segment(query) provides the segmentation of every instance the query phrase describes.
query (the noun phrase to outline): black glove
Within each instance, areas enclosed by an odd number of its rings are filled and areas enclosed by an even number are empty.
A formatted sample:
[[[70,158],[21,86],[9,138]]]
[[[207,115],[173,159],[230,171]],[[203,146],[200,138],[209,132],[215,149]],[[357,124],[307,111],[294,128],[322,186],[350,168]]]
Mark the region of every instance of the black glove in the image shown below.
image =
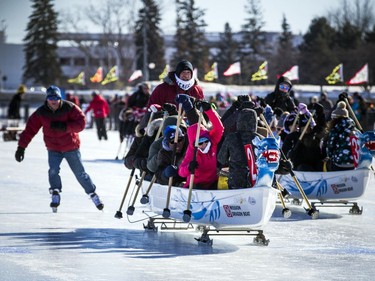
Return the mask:
[[[283,113],[283,110],[281,108],[277,107],[274,109],[274,113],[279,119]]]
[[[249,95],[239,95],[237,98],[237,100],[241,103],[245,102],[246,101],[250,101],[250,99]]]
[[[204,100],[200,100],[196,101],[196,106],[199,110],[202,106],[203,111],[206,111],[212,109],[211,106],[212,105],[208,102]]]
[[[233,102],[232,105],[234,107],[237,109],[241,107],[241,103],[237,100]]]
[[[175,99],[177,103],[182,104],[182,108],[183,108],[185,112],[187,112],[193,109],[194,107],[192,102],[189,96],[185,94],[178,94]]]
[[[264,113],[264,108],[260,106],[256,107],[253,109],[256,111],[257,115],[258,116],[259,116]]]
[[[166,167],[163,172],[163,176],[167,178],[172,177],[174,177],[178,175],[178,167],[173,165],[170,165]]]
[[[279,166],[278,168],[275,172],[275,174],[279,174],[283,175],[290,174],[293,168],[293,166],[292,162],[288,159],[287,160],[282,158],[281,158],[279,162]]]
[[[23,161],[24,157],[25,148],[18,146],[17,151],[16,149],[15,157],[16,161],[20,162]]]
[[[342,92],[339,96],[339,98],[338,96],[339,101],[345,101],[345,99],[348,99],[348,93],[344,92]]]
[[[176,115],[178,114],[176,105],[169,103],[165,103],[162,110],[167,111],[169,116]]]
[[[199,165],[197,161],[196,160],[192,160],[189,164],[188,169],[191,174],[194,174],[194,172]]]
[[[246,101],[242,102],[242,106],[243,110],[245,108],[254,109],[255,105],[252,101]]]
[[[148,172],[147,165],[147,158],[145,158],[137,157],[136,159],[135,157],[133,164],[135,168],[145,172]]]
[[[266,103],[264,98],[262,98],[258,97],[257,102],[258,100],[259,105],[264,108],[265,107],[267,106],[267,103]]]
[[[50,128],[55,130],[66,131],[66,126],[67,128],[66,122],[58,121],[52,121],[50,125]]]

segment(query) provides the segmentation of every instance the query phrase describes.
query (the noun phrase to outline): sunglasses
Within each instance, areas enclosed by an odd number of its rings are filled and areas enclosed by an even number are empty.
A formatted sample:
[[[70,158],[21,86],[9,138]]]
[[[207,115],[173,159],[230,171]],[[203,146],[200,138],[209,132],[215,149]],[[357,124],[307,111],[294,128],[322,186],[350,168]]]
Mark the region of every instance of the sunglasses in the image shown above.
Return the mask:
[[[197,144],[200,146],[204,144],[209,142],[209,140],[204,140],[206,141],[200,142]]]
[[[183,137],[179,137],[178,139],[178,143],[182,141],[183,139]],[[174,139],[171,139],[173,140],[169,140],[171,141],[168,143],[173,144],[174,144]]]
[[[284,90],[289,90],[290,88],[290,86],[288,85],[280,84],[279,87],[279,89]]]
[[[47,100],[51,100],[56,101],[62,99],[60,97],[56,96],[49,96],[48,95]]]

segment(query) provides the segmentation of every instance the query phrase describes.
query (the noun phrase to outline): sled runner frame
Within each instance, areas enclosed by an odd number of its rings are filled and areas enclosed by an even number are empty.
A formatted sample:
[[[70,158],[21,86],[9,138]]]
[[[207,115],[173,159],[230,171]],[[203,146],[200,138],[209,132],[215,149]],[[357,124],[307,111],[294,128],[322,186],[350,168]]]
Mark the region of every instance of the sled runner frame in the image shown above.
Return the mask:
[[[198,231],[202,232],[202,235],[198,238],[194,238],[199,242],[197,243],[211,246],[213,243],[213,239],[210,238],[210,236],[255,236],[253,240],[254,243],[260,245],[264,246],[268,246],[270,240],[266,238],[264,234],[263,235],[263,230],[258,229],[242,228],[231,228],[219,229],[213,228],[209,226],[203,225],[198,225],[197,228]]]
[[[185,230],[194,229],[194,227],[191,223],[187,223],[175,220],[175,219],[159,217],[149,217],[147,224],[143,224],[144,229],[146,230],[153,231],[157,232],[159,227],[156,225],[160,225],[160,229],[163,230]]]
[[[173,219],[169,218],[157,217],[149,217],[147,224],[143,224],[143,226],[146,231],[152,231],[157,232],[160,226],[160,230],[194,230],[194,229],[202,233],[199,238],[194,238],[199,244],[204,245],[212,246],[214,240],[209,237],[212,236],[255,236],[253,240],[254,243],[259,245],[268,246],[270,240],[266,238],[262,230],[246,228],[233,228],[217,229],[210,226],[204,225],[198,225],[195,227],[191,222],[187,223]]]
[[[334,201],[328,200],[330,201],[318,201],[310,203],[313,205],[320,204],[320,207],[328,207],[326,208],[333,207],[337,207],[350,208],[349,210],[349,214],[357,215],[361,215],[363,211],[363,206],[359,207],[357,202],[345,201],[346,200],[338,201]]]

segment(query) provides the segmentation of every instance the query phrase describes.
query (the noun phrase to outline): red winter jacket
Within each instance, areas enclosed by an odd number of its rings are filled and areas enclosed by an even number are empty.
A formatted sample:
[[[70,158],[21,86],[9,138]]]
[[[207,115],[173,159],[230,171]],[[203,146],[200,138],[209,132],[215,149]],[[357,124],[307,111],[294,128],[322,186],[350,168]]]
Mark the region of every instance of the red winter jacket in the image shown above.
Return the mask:
[[[110,109],[109,111],[109,106],[107,102],[102,96],[98,95],[94,95],[92,100],[89,104],[89,105],[85,111],[85,114],[91,110],[93,110],[94,118],[104,118],[108,116]]]
[[[217,147],[222,137],[224,130],[224,128],[219,116],[216,111],[210,109],[205,112],[212,124],[212,128],[209,132],[205,127],[201,125],[200,136],[204,135],[209,137],[211,144],[210,150],[205,154],[198,149],[197,152],[197,157],[198,167],[194,173],[194,185],[198,184],[201,188],[208,189],[216,189],[216,185],[214,188],[211,184],[218,180],[217,169]],[[193,160],[195,147],[194,147],[198,123],[191,125],[187,130],[189,144],[184,159],[179,167],[178,174],[182,177],[188,178],[184,187],[188,187],[190,180],[189,163]]]
[[[196,82],[189,90],[185,91],[178,87],[175,81],[174,72],[170,72],[168,76],[164,80],[164,82],[156,87],[153,91],[151,95],[148,103],[148,107],[153,104],[158,104],[162,106],[166,103],[171,103],[177,105],[175,99],[177,94],[186,94],[200,100],[204,99],[204,96],[202,88]]]
[[[70,102],[62,100],[60,108],[54,112],[47,106],[47,102],[36,110],[28,119],[25,130],[21,134],[18,143],[20,147],[26,148],[33,138],[42,127],[43,129],[43,136],[45,144],[48,150],[60,152],[65,152],[74,150],[80,147],[79,133],[85,128],[85,116],[79,107]],[[66,122],[66,131],[51,129],[51,121],[57,121]]]

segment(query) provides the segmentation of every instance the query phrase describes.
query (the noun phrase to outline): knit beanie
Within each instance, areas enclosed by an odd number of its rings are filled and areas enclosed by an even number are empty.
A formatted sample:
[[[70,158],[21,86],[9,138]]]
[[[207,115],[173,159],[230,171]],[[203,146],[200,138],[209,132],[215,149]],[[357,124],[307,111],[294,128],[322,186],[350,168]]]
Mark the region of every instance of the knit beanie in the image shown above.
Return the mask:
[[[343,101],[341,101],[337,103],[337,107],[336,108],[331,114],[331,118],[334,119],[343,117],[347,118],[349,117],[348,110],[346,108],[346,103]]]
[[[26,87],[24,84],[21,84],[18,89],[17,92],[18,93],[22,94],[26,93],[27,88]]]
[[[166,127],[163,134],[165,139],[169,141],[174,139],[176,130],[176,125],[170,125]],[[180,137],[184,136],[184,135],[181,129],[179,127],[178,130],[178,136]]]
[[[193,68],[192,64],[188,61],[187,60],[183,60],[179,62],[176,67],[175,72],[178,78],[179,77],[180,77],[181,72],[185,70],[189,70],[193,76]]]
[[[53,85],[51,86],[47,89],[46,94],[47,96],[46,97],[47,99],[53,97],[59,98],[60,99],[62,98],[60,89],[56,86]]]

